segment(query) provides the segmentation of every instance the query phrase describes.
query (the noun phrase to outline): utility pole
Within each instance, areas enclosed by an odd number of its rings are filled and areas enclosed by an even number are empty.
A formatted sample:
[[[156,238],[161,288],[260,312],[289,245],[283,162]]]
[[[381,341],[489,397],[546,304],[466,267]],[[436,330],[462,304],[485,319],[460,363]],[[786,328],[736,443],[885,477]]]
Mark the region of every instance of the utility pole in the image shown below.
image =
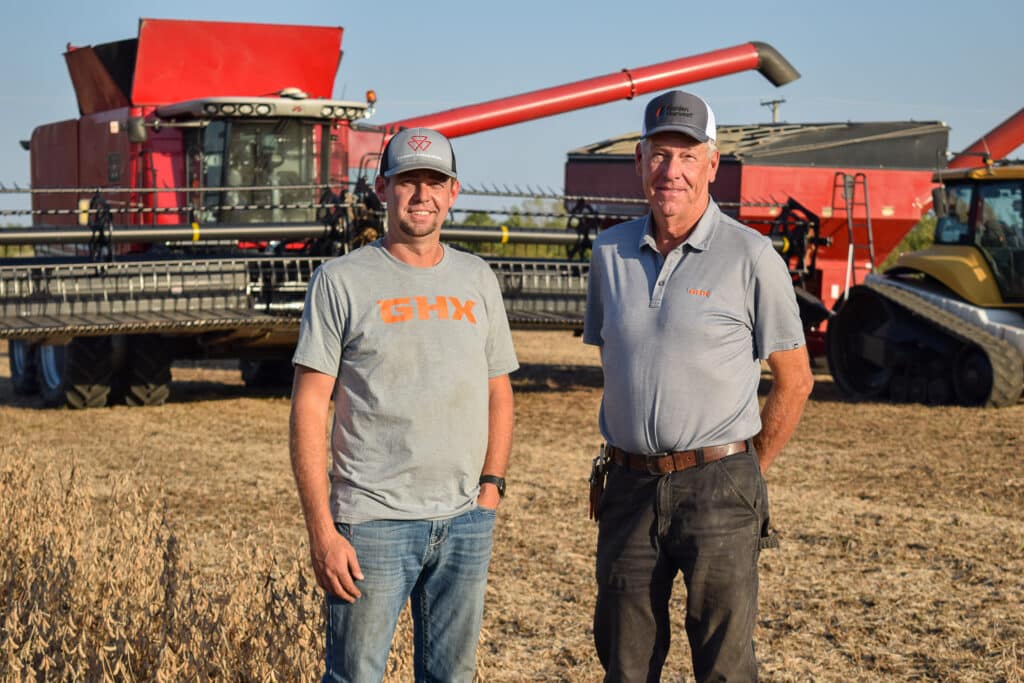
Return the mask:
[[[787,100],[779,98],[781,99],[773,99],[763,100],[760,102],[761,106],[770,106],[772,110],[772,122],[776,124],[779,120],[779,105]]]

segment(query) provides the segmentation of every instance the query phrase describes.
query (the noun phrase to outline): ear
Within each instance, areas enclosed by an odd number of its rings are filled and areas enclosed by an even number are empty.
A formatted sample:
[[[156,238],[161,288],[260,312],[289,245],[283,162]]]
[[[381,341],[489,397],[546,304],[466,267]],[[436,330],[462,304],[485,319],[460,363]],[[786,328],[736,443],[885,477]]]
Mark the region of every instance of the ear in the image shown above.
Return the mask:
[[[718,149],[716,149],[712,156],[710,162],[709,183],[715,181],[717,175],[717,171],[719,167],[720,157],[720,153]]]
[[[453,205],[459,194],[461,187],[460,182],[456,179],[452,179],[451,187],[450,202]]]
[[[642,147],[643,141],[638,141],[635,147],[635,171],[638,176],[642,177]]]
[[[384,202],[384,193],[386,186],[386,180],[382,174],[378,174],[375,178],[374,184],[374,188],[377,195],[380,200]]]

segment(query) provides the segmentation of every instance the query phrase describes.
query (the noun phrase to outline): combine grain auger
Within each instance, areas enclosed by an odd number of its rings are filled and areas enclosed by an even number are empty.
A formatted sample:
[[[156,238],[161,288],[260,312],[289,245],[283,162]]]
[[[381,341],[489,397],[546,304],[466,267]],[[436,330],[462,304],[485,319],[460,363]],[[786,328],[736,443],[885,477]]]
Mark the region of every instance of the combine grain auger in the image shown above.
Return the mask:
[[[122,400],[135,405],[155,405],[167,400],[171,361],[183,358],[238,358],[249,385],[286,380],[308,278],[320,263],[375,238],[381,232],[380,203],[369,189],[385,140],[403,127],[428,126],[457,137],[747,70],[757,70],[778,86],[799,75],[770,45],[754,42],[474,105],[378,125],[368,124],[377,97],[369,92],[365,102],[330,100],[342,38],[342,28],[142,19],[137,38],[98,46],[69,47],[66,57],[81,117],[38,127],[31,137],[33,227],[0,232],[0,245],[34,245],[35,256],[0,261],[0,338],[10,339],[12,379],[19,394],[41,394],[46,404],[91,407]],[[588,270],[580,249],[590,237],[589,227],[563,231],[453,225],[445,227],[445,239],[473,248],[489,242],[546,245],[543,257],[487,257],[500,280],[511,320],[516,327],[571,329],[581,326]],[[559,249],[578,258],[551,257]]]

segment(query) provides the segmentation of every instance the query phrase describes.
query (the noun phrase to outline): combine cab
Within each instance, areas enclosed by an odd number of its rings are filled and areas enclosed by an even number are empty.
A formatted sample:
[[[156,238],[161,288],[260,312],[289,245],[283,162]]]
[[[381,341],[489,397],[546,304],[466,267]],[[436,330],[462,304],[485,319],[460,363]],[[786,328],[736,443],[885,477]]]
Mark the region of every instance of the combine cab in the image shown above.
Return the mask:
[[[872,275],[852,289],[828,326],[827,343],[829,367],[837,384],[849,396],[860,399],[880,398],[936,404],[954,404],[998,407],[1017,404],[1024,387],[1024,178],[1024,165],[1014,164],[943,171],[934,178],[943,185],[934,191],[934,205],[937,218],[934,247],[902,255],[884,275]]]
[[[184,358],[238,358],[248,385],[284,380],[288,375],[306,287],[316,266],[375,238],[381,230],[380,205],[370,189],[384,142],[402,127],[427,126],[456,137],[755,68],[778,86],[799,75],[770,45],[750,43],[465,107],[379,125],[368,123],[376,97],[358,103],[329,99],[340,56],[342,28],[143,19],[136,39],[67,50],[66,58],[82,116],[36,128],[31,139],[33,228],[0,230],[0,245],[33,245],[35,257],[0,260],[0,337],[9,339],[14,388],[21,394],[40,394],[48,406],[93,407],[116,402],[155,406],[168,398],[171,362]],[[579,223],[576,230],[533,231],[445,226],[442,237],[473,248],[484,242],[562,245],[566,258],[487,258],[499,279],[513,326],[573,329],[581,326],[586,287],[585,248],[593,232]]]

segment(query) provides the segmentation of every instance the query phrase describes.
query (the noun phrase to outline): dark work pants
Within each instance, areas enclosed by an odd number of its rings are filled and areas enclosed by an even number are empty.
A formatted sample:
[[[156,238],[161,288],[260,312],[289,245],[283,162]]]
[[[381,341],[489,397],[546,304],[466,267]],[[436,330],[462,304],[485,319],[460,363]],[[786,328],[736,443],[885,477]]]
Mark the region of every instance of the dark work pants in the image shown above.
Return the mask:
[[[661,476],[635,472],[612,465],[601,505],[596,568],[598,591],[594,622],[595,645],[608,682],[658,681],[669,649],[670,635],[668,604],[676,572],[682,571],[687,591],[685,626],[692,652],[696,681],[757,681],[757,667],[753,644],[758,588],[757,565],[762,536],[768,536],[768,494],[755,453],[742,453],[698,467]]]

